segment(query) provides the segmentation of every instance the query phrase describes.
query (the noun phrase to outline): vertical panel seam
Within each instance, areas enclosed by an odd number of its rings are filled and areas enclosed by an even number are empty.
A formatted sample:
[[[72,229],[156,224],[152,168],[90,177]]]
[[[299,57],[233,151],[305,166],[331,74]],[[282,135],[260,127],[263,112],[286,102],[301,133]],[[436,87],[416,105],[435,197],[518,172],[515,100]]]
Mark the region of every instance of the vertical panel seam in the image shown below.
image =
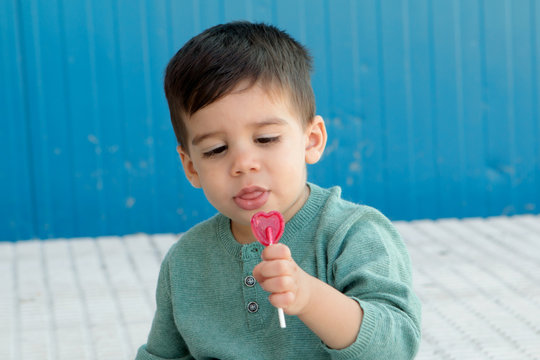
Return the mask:
[[[120,54],[119,25],[120,12],[118,6],[119,6],[118,2],[112,2],[111,8],[113,21],[112,21],[114,41],[114,58],[117,77],[118,100],[119,116],[121,122],[122,134],[121,133],[122,164],[125,171],[126,155],[126,146],[127,142],[126,137],[126,123],[125,110],[124,93],[122,85],[123,81],[122,67],[121,67],[119,59]],[[131,183],[129,177],[130,175],[123,171],[121,171],[122,177],[121,181],[124,185],[122,194],[124,197],[122,201],[124,208],[127,200],[126,194],[131,194]],[[124,214],[123,219],[123,224],[122,228],[124,233],[126,232],[127,228],[131,229],[131,221],[130,217],[126,218],[125,212],[121,212]]]
[[[384,52],[382,44],[383,40],[382,21],[382,10],[380,1],[376,1],[376,10],[377,55],[379,66],[378,78],[380,86],[379,88],[380,108],[381,138],[381,145],[382,152],[381,156],[382,160],[382,181],[384,189],[381,204],[383,208],[387,208],[388,202],[387,196],[389,183],[387,185],[388,173],[388,142],[385,134],[387,130],[386,112],[385,107],[386,100],[384,95],[385,91],[384,56]]]
[[[484,0],[479,0],[479,32],[481,72],[480,71],[481,93],[481,117],[483,136],[483,147],[484,169],[483,176],[486,182],[488,181],[485,177],[488,164],[487,163],[489,152],[489,126],[488,117],[486,112],[487,100],[487,76],[486,69],[487,65],[486,54],[485,23],[485,7]],[[483,216],[485,216],[491,212],[491,201],[485,189],[484,192],[484,205],[485,210]]]
[[[459,212],[459,216],[462,217],[464,213],[464,201],[466,198],[466,184],[468,183],[466,180],[466,150],[464,134],[464,116],[463,93],[463,78],[462,55],[461,29],[460,0],[453,0],[454,15],[454,40],[456,75],[456,91],[458,139],[459,150],[460,196],[459,203],[457,207]]]
[[[196,33],[200,32],[201,30],[201,21],[202,13],[200,9],[200,3],[198,0],[194,0],[193,13],[194,25],[194,29]]]
[[[173,54],[177,53],[173,51],[175,50],[174,34],[170,34],[174,32],[174,29],[172,23],[173,22],[172,18],[174,15],[172,9],[171,0],[166,0],[165,3],[164,7],[166,10],[165,20],[166,22],[166,28],[170,30],[171,31],[165,31],[166,42],[168,46],[168,55]],[[162,87],[163,89],[163,81],[161,81]]]
[[[506,164],[504,171],[507,172],[510,177],[510,196],[512,207],[516,205],[516,193],[515,188],[517,184],[515,172],[517,163],[515,144],[515,112],[514,89],[515,85],[514,72],[514,63],[512,54],[513,52],[513,41],[512,20],[513,10],[511,5],[508,0],[505,0],[505,25],[506,51],[505,53],[507,69],[506,73],[507,79],[507,90],[508,106],[507,113],[508,119],[510,164]],[[515,208],[510,211],[515,213]]]
[[[429,83],[430,91],[430,121],[432,126],[431,130],[433,155],[431,157],[436,175],[435,185],[438,191],[434,191],[438,198],[434,206],[436,213],[440,213],[441,205],[441,195],[442,191],[441,186],[441,171],[438,159],[439,154],[438,151],[437,132],[438,128],[437,123],[438,118],[437,107],[437,95],[435,90],[436,88],[437,79],[435,69],[435,53],[434,44],[435,40],[433,19],[434,15],[433,5],[431,0],[428,0],[428,8],[427,12],[428,16],[428,35],[429,67],[430,79]]]
[[[102,234],[105,230],[106,226],[104,223],[102,216],[104,209],[104,201],[102,188],[103,180],[103,163],[102,132],[101,130],[99,113],[100,105],[97,87],[96,60],[96,46],[94,38],[95,34],[93,22],[94,18],[91,2],[86,0],[85,3],[87,30],[87,34],[89,57],[91,84],[91,89],[93,109],[92,108],[93,129],[96,133],[97,143],[94,148],[99,151],[94,151],[96,168],[95,174],[96,178],[95,180],[97,184],[101,183],[101,187],[96,186],[94,189],[98,191],[97,198],[97,207],[99,210],[98,222]]]
[[[147,109],[145,122],[149,133],[145,138],[145,145],[148,149],[149,159],[149,172],[151,188],[151,200],[152,214],[150,215],[151,221],[150,229],[153,233],[159,228],[161,228],[158,223],[160,217],[157,215],[159,207],[157,202],[159,198],[156,195],[156,190],[155,153],[154,143],[155,145],[154,122],[154,114],[151,87],[152,81],[152,77],[150,69],[149,44],[148,28],[143,0],[140,0],[141,22],[141,31],[142,37],[141,41],[143,60],[143,73],[145,85],[144,91]]]
[[[407,134],[407,152],[408,166],[408,200],[407,209],[409,213],[408,217],[416,218],[418,213],[418,207],[417,196],[415,175],[414,142],[413,109],[412,105],[413,101],[413,97],[411,75],[411,55],[410,32],[410,25],[409,4],[409,0],[403,0],[402,6],[403,30],[404,59],[404,73],[405,93]]]
[[[537,57],[537,35],[540,28],[536,29],[538,24],[535,16],[537,11],[535,0],[530,0],[531,35],[531,78],[533,79],[532,84],[532,108],[533,130],[536,135],[536,139],[540,139],[540,115],[539,111],[540,103],[538,96],[538,82],[536,81],[538,77],[537,66],[538,68]],[[537,142],[534,153],[535,153],[535,159],[533,159],[534,168],[537,171],[533,171],[533,183],[537,185],[540,181],[540,142]],[[536,201],[536,209],[538,212],[540,205],[540,184],[532,187],[536,193],[534,198]]]
[[[271,18],[273,23],[276,24],[277,22],[277,16],[278,12],[277,7],[277,1],[271,1]]]
[[[330,13],[329,0],[325,0],[325,7],[326,11],[324,12],[325,16],[325,21],[327,25],[325,33],[325,46],[327,50],[326,53],[328,59],[326,65],[327,65],[326,70],[328,82],[331,90],[327,92],[328,96],[328,107],[330,112],[329,116],[332,117],[334,116],[333,109],[334,109],[333,90],[334,85],[333,80],[332,63],[332,59],[331,44],[330,46],[332,36],[330,22]]]
[[[361,87],[361,76],[360,71],[361,63],[359,53],[359,40],[358,35],[359,31],[358,27],[357,14],[358,11],[355,0],[349,3],[350,8],[351,36],[352,82],[354,95],[351,106],[352,112],[351,116],[354,118],[359,118],[359,120],[351,122],[359,124],[357,129],[360,138],[362,136],[364,123],[364,116],[362,116],[363,108],[363,101]],[[351,177],[357,177],[360,182],[360,186],[354,186],[353,191],[354,196],[356,196],[358,200],[362,199],[366,191],[365,186],[365,180],[364,171],[360,171],[355,175],[351,173]],[[359,159],[353,160],[362,162],[363,150],[365,146],[363,139],[354,150],[355,152],[360,147],[359,151],[360,155]]]
[[[27,141],[27,154],[29,181],[30,212],[32,228],[30,232],[30,237],[36,237],[39,233],[36,184],[36,178],[35,159],[33,153],[34,142],[32,141],[32,137],[30,119],[30,110],[28,100],[29,96],[28,89],[28,79],[26,75],[26,71],[28,67],[25,54],[23,41],[24,35],[24,23],[21,12],[21,2],[24,0],[13,0],[15,13],[14,21],[18,24],[15,27],[16,44],[20,61],[21,97]]]
[[[59,25],[60,39],[59,37],[61,51],[62,71],[64,86],[64,93],[63,95],[66,100],[64,103],[66,116],[68,142],[71,149],[75,149],[75,145],[71,117],[71,105],[67,69],[66,39],[65,38],[64,14],[62,10],[63,6],[63,0],[59,0],[58,11]],[[73,221],[74,231],[77,235],[79,233],[80,225],[79,216],[77,216],[77,199],[75,195],[74,186],[71,186],[71,191],[72,207]],[[68,163],[70,167],[71,180],[73,185],[74,177],[73,171],[75,162],[74,151],[67,151]]]
[[[42,181],[38,184],[42,184],[45,191],[39,194],[42,199],[40,206],[36,208],[36,216],[38,225],[37,232],[39,238],[46,238],[54,236],[54,229],[51,229],[52,211],[51,206],[50,181],[51,183],[50,175],[49,162],[45,155],[47,153],[46,149],[46,145],[49,140],[48,136],[46,137],[40,136],[35,143],[39,145],[38,154],[40,158],[41,162],[37,161],[32,164],[35,166],[40,166],[40,174]],[[43,75],[40,37],[39,24],[39,10],[35,8],[40,5],[34,2],[30,7],[30,18],[32,25],[30,25],[32,34],[32,44],[35,50],[36,89],[38,93],[36,101],[37,105],[37,114],[36,114],[38,134],[46,134],[46,124],[47,120],[46,113],[46,107],[44,103],[43,88]],[[38,193],[36,189],[36,200],[37,202]],[[34,180],[34,184],[37,186],[38,182]],[[34,176],[39,176],[35,172]]]

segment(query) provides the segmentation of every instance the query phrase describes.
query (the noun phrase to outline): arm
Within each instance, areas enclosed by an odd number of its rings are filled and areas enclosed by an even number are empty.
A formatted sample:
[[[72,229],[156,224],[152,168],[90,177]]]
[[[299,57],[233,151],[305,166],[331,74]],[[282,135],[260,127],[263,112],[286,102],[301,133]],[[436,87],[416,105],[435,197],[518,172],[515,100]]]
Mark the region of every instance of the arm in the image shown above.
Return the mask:
[[[253,272],[257,280],[265,290],[271,292],[270,301],[274,306],[283,308],[288,315],[296,315],[329,347],[335,349],[341,349],[350,345],[356,340],[362,320],[363,311],[357,302],[324,282],[306,273],[292,260],[290,252],[287,246],[279,244],[266,248],[262,255],[264,261],[255,268]]]
[[[263,260],[253,271],[262,288],[271,292],[270,299],[273,305],[282,307],[288,314],[297,315],[331,348],[327,350],[334,359],[413,359],[420,341],[420,303],[412,290],[410,262],[403,242],[389,222],[377,212],[369,212],[337,229],[333,229],[322,245],[316,245],[316,249],[325,249],[315,255],[318,259],[317,276],[330,286],[309,276],[291,259],[288,247],[278,244],[265,249]],[[354,310],[353,303],[359,308],[360,314]]]
[[[157,306],[149,336],[148,337],[147,344],[140,347],[135,360],[156,360],[167,359],[182,360],[193,359],[189,353],[184,341],[177,329],[174,321],[172,304],[170,292],[170,278],[167,258],[166,256],[161,266],[156,293],[156,304]]]

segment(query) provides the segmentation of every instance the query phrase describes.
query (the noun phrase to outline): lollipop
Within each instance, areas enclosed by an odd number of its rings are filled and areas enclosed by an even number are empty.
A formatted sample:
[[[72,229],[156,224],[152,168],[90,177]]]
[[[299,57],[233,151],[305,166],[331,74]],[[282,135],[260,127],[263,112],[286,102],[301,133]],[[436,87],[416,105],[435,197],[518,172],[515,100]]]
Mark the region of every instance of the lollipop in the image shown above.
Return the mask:
[[[278,243],[278,242],[284,231],[284,221],[282,215],[277,211],[272,211],[268,213],[260,212],[253,215],[251,219],[251,227],[254,234],[258,241],[265,246],[267,246]],[[282,308],[278,308],[278,315],[281,329],[286,327],[284,314]]]

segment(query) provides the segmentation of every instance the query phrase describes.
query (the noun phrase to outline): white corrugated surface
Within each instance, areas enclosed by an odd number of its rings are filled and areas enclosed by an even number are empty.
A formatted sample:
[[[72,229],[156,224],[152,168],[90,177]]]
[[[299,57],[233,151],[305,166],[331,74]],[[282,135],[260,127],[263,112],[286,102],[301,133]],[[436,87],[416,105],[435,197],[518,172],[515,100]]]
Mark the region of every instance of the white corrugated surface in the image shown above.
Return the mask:
[[[138,346],[145,342],[154,310],[154,291],[161,259],[178,235],[140,235],[129,236],[0,243],[0,282],[3,288],[0,294],[0,359],[16,360],[45,359],[86,359],[90,360],[132,359]],[[395,223],[406,241],[413,262],[416,289],[423,303],[423,341],[417,359],[540,359],[540,215],[477,219],[401,222]]]
[[[396,224],[409,248],[415,272],[415,286],[423,304],[423,341],[418,359],[540,359],[540,216],[516,216],[479,219],[424,221]]]

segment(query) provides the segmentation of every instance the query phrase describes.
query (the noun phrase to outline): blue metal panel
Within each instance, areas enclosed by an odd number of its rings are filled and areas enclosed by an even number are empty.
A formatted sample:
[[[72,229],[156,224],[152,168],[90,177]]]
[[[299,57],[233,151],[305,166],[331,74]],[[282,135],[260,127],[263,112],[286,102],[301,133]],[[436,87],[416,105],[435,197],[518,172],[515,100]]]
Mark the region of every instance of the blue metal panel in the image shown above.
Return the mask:
[[[428,218],[441,211],[440,200],[439,183],[437,179],[437,169],[435,155],[435,118],[436,114],[435,97],[435,85],[434,78],[430,75],[434,72],[433,51],[433,9],[427,1],[414,1],[409,3],[408,11],[409,37],[409,68],[410,74],[408,94],[410,101],[407,115],[412,121],[412,135],[410,139],[412,148],[412,162],[414,178],[414,198],[410,216],[404,218]]]
[[[81,8],[80,20],[88,30],[88,34],[80,36],[93,37],[88,44],[92,48],[89,52],[93,83],[87,83],[85,87],[94,105],[84,125],[78,129],[80,142],[85,145],[85,152],[78,148],[79,163],[83,165],[83,157],[96,157],[98,167],[85,175],[94,179],[88,186],[96,190],[88,192],[94,195],[95,199],[84,199],[84,189],[80,188],[78,206],[80,212],[84,212],[86,200],[90,202],[97,208],[96,219],[85,223],[86,231],[91,231],[95,220],[99,221],[96,231],[108,234],[122,234],[127,231],[128,215],[125,204],[129,202],[127,194],[127,172],[125,168],[126,140],[125,129],[124,104],[122,100],[122,77],[119,59],[120,50],[118,44],[117,2],[101,1],[91,1],[86,6],[86,10]],[[68,31],[76,31],[77,22],[70,19]],[[77,111],[73,115],[77,119]],[[84,12],[88,13],[84,19]]]
[[[36,217],[33,231],[41,237],[48,237],[63,233],[73,233],[77,231],[77,219],[74,215],[72,172],[72,158],[70,153],[73,147],[70,131],[70,125],[66,110],[64,64],[64,49],[59,20],[59,4],[55,1],[48,2],[31,1],[20,2],[21,44],[24,67],[22,78],[25,88],[24,99],[28,116],[30,153],[32,158],[31,171],[34,189],[34,208]]]
[[[411,171],[408,160],[411,154],[409,148],[411,132],[411,115],[408,109],[408,99],[405,95],[408,85],[406,75],[407,50],[404,39],[408,37],[407,20],[408,14],[403,2],[381,2],[381,36],[380,41],[383,49],[381,58],[383,77],[382,85],[384,90],[382,94],[384,110],[383,118],[379,120],[384,124],[383,135],[386,147],[384,176],[387,200],[386,205],[382,210],[388,213],[393,213],[401,217],[407,217],[412,204],[411,191]]]
[[[526,161],[532,163],[533,171],[529,175],[532,179],[532,186],[533,188],[532,195],[525,204],[526,211],[540,211],[540,147],[540,68],[540,6],[532,1],[530,10],[531,18],[531,52],[530,56],[532,65],[530,77],[532,82],[532,112],[531,120],[534,130],[531,134],[534,139],[534,156]]]
[[[512,86],[509,95],[512,106],[509,110],[508,118],[513,126],[514,141],[512,159],[513,168],[512,179],[513,198],[506,211],[512,213],[526,212],[535,206],[532,200],[538,190],[538,180],[534,175],[535,169],[534,162],[530,160],[535,158],[535,147],[540,142],[538,136],[535,136],[535,131],[538,127],[538,114],[534,115],[534,107],[539,104],[533,96],[538,83],[531,74],[534,74],[533,68],[537,63],[535,58],[531,56],[535,45],[533,41],[540,33],[533,28],[535,19],[529,6],[535,3],[521,0],[516,2],[511,2],[508,10],[507,31],[510,44],[509,54],[512,67],[510,73]]]
[[[461,44],[460,57],[460,74],[461,92],[459,115],[461,122],[464,147],[463,151],[465,155],[464,162],[464,176],[461,180],[465,187],[464,197],[461,202],[462,206],[461,216],[474,216],[487,214],[488,210],[485,191],[487,185],[485,160],[485,151],[484,130],[487,123],[484,114],[484,89],[485,74],[482,69],[485,58],[483,50],[484,35],[482,29],[482,10],[481,3],[462,1],[458,12],[460,27],[458,38]]]
[[[378,207],[385,212],[388,205],[387,187],[385,185],[386,176],[385,169],[385,163],[387,139],[383,134],[385,130],[385,121],[384,86],[382,33],[381,22],[381,8],[379,1],[358,2],[351,16],[357,16],[356,27],[358,43],[355,49],[358,57],[356,86],[359,92],[358,117],[360,121],[358,130],[351,132],[358,137],[357,151],[353,154],[354,161],[351,165],[349,176],[361,182],[361,193],[356,197],[349,197],[354,201],[372,204],[378,203]],[[350,81],[345,78],[343,83],[338,89]],[[337,183],[341,183],[339,177],[333,180]],[[351,156],[344,152],[344,158]],[[350,191],[345,190],[345,195]]]
[[[0,115],[3,127],[0,142],[5,159],[1,163],[0,240],[146,232],[181,232],[215,212],[200,190],[193,189],[182,173],[162,88],[163,72],[168,60],[188,39],[208,27],[221,22],[244,19],[274,23],[308,46],[315,59],[314,85],[318,112],[325,117],[330,137],[325,155],[319,164],[309,168],[309,179],[325,186],[342,185],[345,198],[375,206],[394,219],[480,216],[540,211],[540,6],[536,0],[475,0],[399,0],[389,1],[319,0],[273,1],[269,0],[115,1],[8,0],[0,2]]]
[[[507,204],[510,204],[513,190],[511,186],[513,169],[511,163],[514,137],[510,109],[513,105],[509,96],[512,91],[511,75],[512,67],[510,61],[511,46],[506,32],[507,20],[507,3],[501,0],[495,0],[485,7],[484,27],[485,31],[485,68],[487,85],[485,94],[488,105],[486,112],[487,130],[485,135],[487,151],[486,157],[488,185],[487,199],[489,208],[497,212],[503,212]]]
[[[105,232],[106,228],[105,224],[102,220],[103,196],[103,171],[101,135],[106,122],[99,119],[98,115],[101,95],[98,91],[98,82],[96,60],[95,27],[94,18],[98,17],[90,6],[86,6],[85,2],[66,2],[61,10],[60,26],[62,31],[64,61],[63,72],[65,87],[62,94],[65,99],[65,107],[68,122],[64,125],[68,131],[66,137],[70,144],[70,148],[65,151],[71,155],[71,174],[66,174],[67,178],[71,175],[73,187],[72,192],[74,207],[72,211],[78,232],[82,234],[94,235]]]
[[[35,213],[32,168],[32,158],[29,152],[29,127],[24,94],[25,90],[25,84],[23,80],[23,72],[24,64],[21,46],[21,27],[19,13],[16,1],[5,1],[0,3],[0,123],[2,127],[0,134],[0,139],[2,158],[0,165],[1,206],[0,211],[0,240],[22,239],[34,236]]]
[[[461,112],[462,106],[462,88],[461,51],[458,2],[433,2],[432,24],[433,40],[433,60],[435,64],[432,75],[434,86],[434,104],[437,110],[435,116],[436,125],[434,139],[437,145],[435,149],[436,153],[436,161],[439,178],[439,194],[438,199],[442,205],[440,212],[444,218],[460,212],[464,182],[460,180],[464,178],[462,166],[465,160],[462,129],[463,119]]]

